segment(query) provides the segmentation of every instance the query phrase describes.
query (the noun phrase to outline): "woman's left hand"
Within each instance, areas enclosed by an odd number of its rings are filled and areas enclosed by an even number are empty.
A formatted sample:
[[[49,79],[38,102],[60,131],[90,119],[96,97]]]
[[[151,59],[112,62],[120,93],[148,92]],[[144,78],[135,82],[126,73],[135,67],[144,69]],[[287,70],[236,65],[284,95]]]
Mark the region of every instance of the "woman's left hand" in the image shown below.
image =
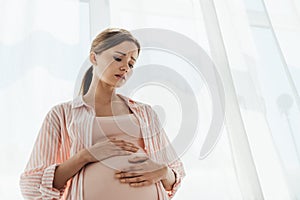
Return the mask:
[[[157,163],[146,156],[137,156],[133,158],[130,158],[128,161],[131,163],[135,163],[135,165],[127,168],[122,169],[121,171],[117,171],[117,173],[115,173],[115,178],[119,178],[120,182],[123,183],[129,184],[130,186],[137,187],[146,186],[161,181],[161,180],[166,178],[168,172],[168,168],[166,164],[161,164]]]

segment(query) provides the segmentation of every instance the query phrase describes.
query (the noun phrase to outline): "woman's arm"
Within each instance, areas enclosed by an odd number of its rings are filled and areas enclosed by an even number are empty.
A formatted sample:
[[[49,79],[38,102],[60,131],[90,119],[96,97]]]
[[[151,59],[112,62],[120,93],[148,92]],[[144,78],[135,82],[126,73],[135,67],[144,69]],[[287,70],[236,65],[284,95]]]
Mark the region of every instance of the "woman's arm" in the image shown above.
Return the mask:
[[[88,163],[89,163],[88,153],[87,155],[86,151],[88,150],[84,149],[83,149],[69,159],[62,163],[58,165],[56,169],[54,174],[53,187],[59,190],[63,188],[68,180],[78,173],[78,171]]]
[[[63,148],[66,146],[63,145],[61,128],[61,123],[63,119],[63,115],[62,111],[63,109],[60,105],[52,108],[47,114],[40,129],[32,151],[28,162],[24,171],[20,177],[20,182],[19,182],[22,195],[26,199],[60,199],[64,191],[64,187],[60,190],[53,187],[53,183],[54,173],[58,163],[63,162],[65,158],[69,155],[68,148]]]
[[[160,139],[164,145],[161,146],[165,147],[169,147],[163,150],[162,149],[163,153],[166,149],[165,155],[170,155],[165,157],[167,158],[167,165],[170,170],[169,171],[169,177],[174,177],[172,178],[166,178],[169,180],[163,180],[161,181],[170,199],[173,198],[176,193],[181,185],[182,180],[186,175],[185,170],[183,164],[181,160],[177,155],[174,148],[172,147],[170,142],[163,128],[162,128],[160,132],[161,136]]]
[[[166,178],[161,180],[162,183],[164,187],[167,191],[171,191],[176,180],[176,177],[172,169],[170,168],[166,165],[165,168],[166,166],[167,175],[166,173]]]
[[[159,146],[159,150],[160,154],[166,159],[164,161],[171,170],[169,171],[167,180],[163,180],[161,181],[164,187],[167,192],[170,199],[173,198],[180,186],[183,178],[186,176],[185,170],[183,164],[181,160],[178,156],[174,148],[170,142],[168,137],[163,127],[157,114],[154,109],[150,106],[148,106],[148,112],[152,114],[150,115],[152,116],[157,128],[155,132],[159,132],[159,134],[156,134]],[[173,178],[175,178],[175,182],[174,180]],[[170,177],[175,176],[172,178]],[[171,172],[172,171],[173,175]]]

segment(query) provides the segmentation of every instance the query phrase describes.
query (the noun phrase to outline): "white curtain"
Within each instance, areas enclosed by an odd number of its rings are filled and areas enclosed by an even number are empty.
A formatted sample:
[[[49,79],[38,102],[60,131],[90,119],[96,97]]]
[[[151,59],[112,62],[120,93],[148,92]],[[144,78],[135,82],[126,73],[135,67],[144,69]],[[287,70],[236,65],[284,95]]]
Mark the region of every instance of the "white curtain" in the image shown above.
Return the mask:
[[[288,183],[283,168],[280,155],[283,151],[278,151],[275,134],[280,134],[283,139],[287,140],[288,136],[288,130],[280,126],[285,123],[278,112],[278,108],[276,104],[276,99],[280,94],[289,92],[290,88],[285,75],[284,70],[281,65],[281,59],[277,52],[277,48],[272,35],[267,33],[271,31],[268,25],[264,10],[260,2],[251,1],[231,1],[215,1],[216,8],[228,59],[230,64],[231,73],[238,98],[241,115],[247,135],[262,191],[265,199],[289,199],[293,197],[292,193],[289,190]],[[281,147],[286,149],[291,147],[288,142],[284,144],[281,139]],[[234,149],[240,147],[237,145],[231,147]],[[274,129],[272,125],[276,125],[278,127]],[[241,166],[236,165],[237,169]],[[285,155],[286,158],[291,156]]]
[[[230,67],[234,85],[239,101],[241,115],[246,131],[261,187],[265,199],[299,199],[299,164],[299,123],[300,118],[299,101],[299,56],[295,56],[299,42],[299,23],[300,23],[295,1],[271,1],[249,0],[242,1],[238,0],[216,1],[215,5]],[[232,145],[233,150],[239,148],[239,145]],[[241,167],[236,163],[237,168]]]
[[[267,17],[269,18],[270,28],[277,49],[279,61],[279,65],[283,75],[281,77],[283,83],[275,97],[278,112],[276,117],[269,114],[267,117],[271,125],[272,133],[277,150],[280,157],[289,188],[291,199],[300,199],[300,191],[299,187],[300,179],[300,127],[299,121],[300,119],[300,98],[299,94],[300,90],[300,58],[298,54],[300,47],[300,2],[296,0],[290,0],[286,1],[280,0],[273,1],[265,0],[263,3]],[[276,118],[281,120],[282,124],[276,123]],[[273,109],[270,106],[269,109]]]
[[[28,160],[35,140],[43,119],[51,107],[60,102],[72,99],[73,95],[73,89],[77,75],[81,65],[89,52],[89,45],[90,41],[89,32],[89,7],[87,3],[81,3],[75,0],[0,0],[0,7],[0,102],[1,112],[0,116],[1,124],[0,156],[1,158],[0,175],[1,179],[0,184],[0,199],[22,199],[18,183],[19,177],[25,166]]]
[[[47,111],[55,104],[72,99],[77,76],[83,63],[88,56],[90,41],[99,31],[108,26],[125,28],[131,30],[142,28],[157,28],[168,29],[189,37],[202,47],[216,64],[224,85],[226,96],[226,120],[220,139],[211,154],[203,160],[199,160],[200,149],[209,126],[212,115],[210,94],[205,84],[205,80],[188,73],[189,66],[173,56],[155,51],[149,51],[145,59],[137,62],[150,62],[154,64],[161,64],[178,69],[178,73],[182,73],[196,91],[199,102],[199,128],[192,144],[182,156],[187,175],[174,199],[184,199],[231,200],[242,199],[295,200],[300,198],[300,133],[300,108],[299,103],[300,81],[300,59],[298,55],[300,43],[300,5],[298,0],[163,0],[133,0],[129,1],[109,0],[51,0],[0,0],[0,87],[1,125],[0,156],[2,163],[0,170],[2,180],[0,184],[0,199],[21,199],[18,182],[21,173],[30,155],[38,130]],[[180,126],[176,117],[180,115],[180,103],[174,94],[154,83],[135,90],[134,97],[162,107],[166,116],[165,129],[171,140],[175,138]],[[159,93],[159,98],[152,98]],[[173,78],[166,75],[166,79]]]

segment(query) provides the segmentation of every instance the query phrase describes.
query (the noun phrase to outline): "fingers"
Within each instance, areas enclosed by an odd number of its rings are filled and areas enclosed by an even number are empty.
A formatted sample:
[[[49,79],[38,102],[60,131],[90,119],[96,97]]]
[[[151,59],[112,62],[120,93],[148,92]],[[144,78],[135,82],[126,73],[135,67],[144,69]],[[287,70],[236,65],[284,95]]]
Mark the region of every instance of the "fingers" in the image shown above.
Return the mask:
[[[115,145],[126,151],[135,152],[136,152],[140,149],[137,146],[132,143],[122,140],[120,140],[112,139],[111,142]]]
[[[146,180],[143,176],[139,176],[137,177],[121,178],[120,181],[120,183],[126,183],[130,185],[131,186],[136,187],[147,186],[152,184],[152,182],[148,180]]]
[[[139,163],[144,162],[150,158],[146,156],[137,156],[133,158],[129,158],[128,161],[128,162],[133,163]]]
[[[139,165],[130,166],[126,168],[124,168],[120,171],[118,172],[121,173],[125,173],[127,174],[131,172],[132,171],[136,171],[132,173],[138,173],[138,171],[142,170],[146,170],[144,169],[144,165],[143,164],[139,164]]]
[[[148,186],[151,185],[151,182],[149,181],[144,181],[140,182],[137,182],[128,184],[131,186],[134,187]]]
[[[116,149],[121,149],[127,151],[134,152],[136,152],[140,149],[137,147],[126,144],[115,144]]]
[[[139,148],[135,147],[121,146],[122,149],[126,151],[135,152],[137,152]]]
[[[143,177],[139,176],[137,177],[124,178],[120,179],[121,184],[122,183],[128,183],[139,182],[144,181]]]
[[[115,174],[115,178],[126,178],[129,177],[127,178],[136,177],[143,176],[141,174],[136,172],[137,173],[130,172],[128,173],[117,173]]]
[[[133,143],[122,140],[112,139],[114,140],[110,140],[112,143],[117,144],[124,144],[130,146],[134,146],[132,147],[137,146],[133,144]]]

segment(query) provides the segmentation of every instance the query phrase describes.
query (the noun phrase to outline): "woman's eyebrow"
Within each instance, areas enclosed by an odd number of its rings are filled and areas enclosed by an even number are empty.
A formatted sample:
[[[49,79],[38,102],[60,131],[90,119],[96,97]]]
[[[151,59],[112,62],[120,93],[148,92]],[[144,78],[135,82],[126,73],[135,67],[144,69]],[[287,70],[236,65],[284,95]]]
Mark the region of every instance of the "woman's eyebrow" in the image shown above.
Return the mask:
[[[114,52],[124,55],[122,56],[126,56],[126,54],[122,52],[116,51]],[[130,57],[135,61],[137,60],[133,57]]]

